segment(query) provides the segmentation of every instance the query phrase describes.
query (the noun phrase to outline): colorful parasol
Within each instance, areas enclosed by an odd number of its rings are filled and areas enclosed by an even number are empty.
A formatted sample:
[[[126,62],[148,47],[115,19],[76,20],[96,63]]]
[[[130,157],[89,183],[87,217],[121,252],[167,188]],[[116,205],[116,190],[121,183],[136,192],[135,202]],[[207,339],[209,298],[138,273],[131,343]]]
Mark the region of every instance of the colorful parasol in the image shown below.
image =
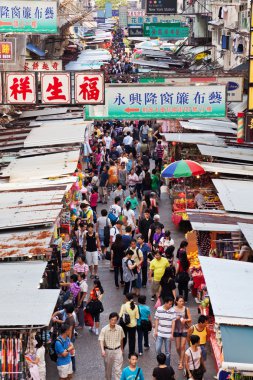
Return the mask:
[[[171,178],[180,178],[201,175],[205,173],[205,171],[201,165],[194,161],[188,160],[181,160],[172,163],[165,168],[162,172],[161,175],[162,177]]]

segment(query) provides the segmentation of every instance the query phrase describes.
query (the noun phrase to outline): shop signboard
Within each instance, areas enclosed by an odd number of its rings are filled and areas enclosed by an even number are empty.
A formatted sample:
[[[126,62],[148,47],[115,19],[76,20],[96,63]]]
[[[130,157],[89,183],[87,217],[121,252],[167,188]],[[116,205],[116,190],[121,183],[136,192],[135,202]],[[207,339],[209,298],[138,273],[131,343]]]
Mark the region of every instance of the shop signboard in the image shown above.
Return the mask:
[[[248,142],[253,142],[253,113],[246,113],[245,124],[245,140]]]
[[[226,85],[196,86],[187,86],[149,85],[136,85],[119,85],[106,87],[105,98],[105,105],[96,107],[88,106],[85,113],[86,119],[152,119],[199,118],[222,117],[226,117]]]
[[[0,0],[0,33],[22,33],[45,34],[57,34],[57,1],[46,1],[16,0]]]
[[[139,79],[139,83],[165,83],[165,78],[159,77],[155,78],[149,77],[144,77],[146,78],[141,78]]]
[[[75,102],[78,104],[104,104],[105,100],[105,93],[104,74],[99,72],[95,73],[75,73]]]
[[[177,13],[177,0],[146,0],[146,14],[168,14]]]
[[[71,100],[70,93],[70,73],[66,72],[56,73],[46,73],[42,72],[40,77],[41,85],[41,104],[70,104]]]
[[[138,37],[143,36],[143,30],[142,26],[130,26],[132,25],[128,26],[128,36],[131,37]]]
[[[127,6],[120,6],[119,9],[119,26],[123,28],[126,28],[128,24],[127,25],[128,21],[128,11]]]
[[[141,11],[133,11],[129,13],[128,14],[128,25],[140,25],[152,23],[160,23],[181,22],[185,22],[186,20],[185,16],[179,15],[145,15],[145,11],[142,15]]]
[[[62,71],[62,60],[27,60],[26,62],[25,60],[24,71],[33,71],[37,72],[37,71],[41,72],[48,71]]]
[[[14,52],[13,51],[13,45],[11,41],[1,41],[0,44],[0,60],[7,61],[12,61]]]
[[[3,86],[0,84],[0,89],[5,88],[4,98],[2,103],[2,93],[0,103],[9,104],[41,104],[64,105],[86,104],[91,105],[102,105],[105,101],[105,92],[104,73],[98,71],[96,72],[70,72],[64,71],[58,72],[42,72],[16,72],[6,72],[3,76]]]
[[[177,22],[175,23],[156,23],[144,24],[143,32],[144,36],[154,38],[155,38],[178,39],[188,37],[189,35],[189,27],[181,25],[182,24]]]
[[[5,86],[4,86],[6,93],[6,100],[5,98],[7,104],[36,104],[36,82],[34,73],[20,73],[10,72],[5,74]]]

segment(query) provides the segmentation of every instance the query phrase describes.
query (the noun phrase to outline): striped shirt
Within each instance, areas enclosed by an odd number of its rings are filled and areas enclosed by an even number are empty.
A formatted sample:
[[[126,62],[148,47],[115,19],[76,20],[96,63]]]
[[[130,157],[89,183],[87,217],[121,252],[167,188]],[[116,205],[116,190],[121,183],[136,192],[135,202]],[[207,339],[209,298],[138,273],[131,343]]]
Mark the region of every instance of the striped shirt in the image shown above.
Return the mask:
[[[176,318],[176,314],[174,308],[172,307],[168,310],[164,310],[164,306],[161,306],[157,308],[154,319],[155,318],[159,321],[158,326],[158,335],[159,337],[170,338],[170,337],[172,333],[172,323]]]

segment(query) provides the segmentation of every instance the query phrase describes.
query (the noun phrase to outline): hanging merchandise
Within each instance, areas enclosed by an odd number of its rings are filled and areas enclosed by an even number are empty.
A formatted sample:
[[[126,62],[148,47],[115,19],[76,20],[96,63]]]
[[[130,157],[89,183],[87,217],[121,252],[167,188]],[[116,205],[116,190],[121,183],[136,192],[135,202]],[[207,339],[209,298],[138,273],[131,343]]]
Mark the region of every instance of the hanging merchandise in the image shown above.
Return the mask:
[[[209,256],[209,253],[211,248],[211,244],[210,233],[207,231],[197,231],[197,242],[199,251],[199,255],[205,256]]]
[[[26,380],[26,373],[25,375],[26,370],[24,352],[25,343],[24,341],[25,335],[22,333],[2,333],[0,336],[0,353],[1,351],[0,363],[1,379],[8,380],[12,379],[19,380]]]

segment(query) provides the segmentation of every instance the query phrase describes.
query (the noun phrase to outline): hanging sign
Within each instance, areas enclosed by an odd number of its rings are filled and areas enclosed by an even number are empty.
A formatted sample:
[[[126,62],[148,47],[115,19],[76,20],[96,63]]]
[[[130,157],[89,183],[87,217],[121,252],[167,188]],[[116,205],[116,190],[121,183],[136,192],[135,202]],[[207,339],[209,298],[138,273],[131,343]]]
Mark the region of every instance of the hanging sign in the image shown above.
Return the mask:
[[[5,84],[4,88],[6,89],[6,104],[36,104],[36,98],[35,73],[23,73],[23,74],[11,72],[10,73],[6,73],[5,78]]]
[[[12,42],[8,41],[1,41],[0,44],[0,60],[4,60],[11,61],[13,57],[13,46]]]
[[[66,72],[60,73],[41,73],[41,100],[42,104],[71,104],[70,89],[70,73]]]
[[[16,0],[0,0],[0,33],[23,33],[46,34],[57,34],[57,1],[34,1],[26,0],[22,1]]]
[[[189,36],[189,27],[184,26],[179,23],[151,23],[149,24],[144,24],[144,30],[143,35],[149,37],[154,38],[158,38],[175,39],[184,38]]]
[[[146,14],[164,14],[177,13],[177,0],[146,0]]]
[[[25,60],[24,71],[62,71],[62,60],[27,60],[26,62]]]
[[[144,14],[138,14],[139,11],[135,11],[128,14],[128,25],[140,25],[152,23],[164,23],[169,22],[167,23],[174,22],[184,22],[186,21],[186,17],[181,15],[145,15],[145,11]]]
[[[104,98],[105,94],[104,85],[104,74],[99,72],[97,73],[75,73],[75,102],[78,104],[104,104],[105,99]]]
[[[128,85],[112,86],[106,87],[105,107],[98,106],[94,107],[90,106],[86,108],[86,119],[101,119],[105,118],[114,119],[145,119],[198,118],[225,117],[226,113],[226,85],[196,86],[186,86],[148,85],[143,86],[137,84],[133,85]]]

